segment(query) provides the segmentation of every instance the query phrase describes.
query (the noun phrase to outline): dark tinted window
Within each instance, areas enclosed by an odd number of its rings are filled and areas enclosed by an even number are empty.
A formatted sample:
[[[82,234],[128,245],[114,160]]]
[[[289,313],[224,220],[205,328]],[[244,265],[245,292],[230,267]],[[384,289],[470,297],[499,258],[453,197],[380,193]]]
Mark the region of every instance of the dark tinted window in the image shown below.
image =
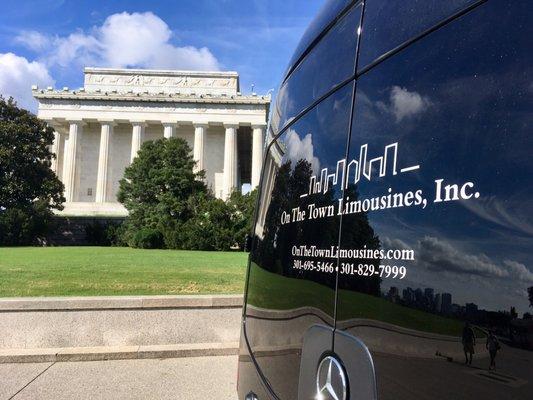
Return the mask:
[[[339,21],[302,61],[293,72],[287,81],[281,87],[278,95],[272,123],[275,130],[282,129],[285,124],[292,119],[306,107],[340,83],[351,77],[354,73],[355,58],[357,42],[357,30],[360,22],[361,6],[357,6]]]
[[[474,0],[375,0],[367,0],[365,4],[365,12],[359,64],[360,69],[383,54],[438,23],[447,17],[475,2]]]
[[[489,1],[375,67],[358,80],[349,159],[356,161],[349,170],[341,237],[342,250],[366,250],[358,255],[341,255],[337,326],[362,339],[370,349],[375,365],[380,399],[531,399],[533,395],[533,320],[527,317],[532,305],[527,290],[533,286],[533,137],[531,130],[533,102],[531,36],[532,9],[529,1]],[[475,349],[472,366],[465,366],[464,348]],[[496,371],[488,371],[491,350],[495,351]],[[489,330],[493,332],[499,344],[487,339]]]
[[[311,23],[304,33],[290,61],[288,69],[290,69],[299,59],[311,44],[322,32],[353,0],[327,0],[318,14]]]
[[[318,175],[324,169],[336,169],[338,160],[344,156],[347,141],[353,90],[354,85],[350,82],[308,112],[275,141],[270,146],[263,169],[262,188],[252,251],[248,285],[246,313],[246,332],[254,355],[261,369],[282,399],[296,399],[297,395],[300,354],[304,332],[312,325],[319,323],[333,325],[333,312],[335,300],[335,285],[334,262],[330,257],[318,258],[303,254],[302,247],[310,250],[315,246],[320,249],[327,248],[338,240],[338,218],[312,219],[308,216],[330,212],[330,206],[335,205],[340,197],[340,191],[332,185],[324,194],[309,194],[309,181],[311,176]]]

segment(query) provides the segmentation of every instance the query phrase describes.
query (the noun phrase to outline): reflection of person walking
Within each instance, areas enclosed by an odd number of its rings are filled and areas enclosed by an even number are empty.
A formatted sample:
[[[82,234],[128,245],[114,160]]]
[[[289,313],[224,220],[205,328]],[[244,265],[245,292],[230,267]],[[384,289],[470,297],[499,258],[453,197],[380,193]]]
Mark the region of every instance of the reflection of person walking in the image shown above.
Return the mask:
[[[463,329],[462,337],[462,341],[465,357],[465,364],[471,365],[474,352],[475,352],[475,335],[473,330],[467,321]]]
[[[490,332],[489,330],[489,335],[487,338],[486,344],[486,348],[488,349],[490,356],[490,363],[489,370],[494,369],[495,369],[495,359],[498,351],[501,347],[498,340],[491,330]]]

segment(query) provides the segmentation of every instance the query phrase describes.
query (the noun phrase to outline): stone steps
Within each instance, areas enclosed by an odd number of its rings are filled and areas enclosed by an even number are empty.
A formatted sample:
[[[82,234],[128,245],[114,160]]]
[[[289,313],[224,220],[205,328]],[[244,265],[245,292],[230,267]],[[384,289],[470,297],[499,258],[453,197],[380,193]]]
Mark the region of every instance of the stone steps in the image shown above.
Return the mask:
[[[149,296],[50,298],[16,298],[0,299],[0,362],[30,362],[171,357],[236,354],[240,331],[242,296]]]
[[[239,342],[228,342],[226,343],[196,343],[165,345],[127,346],[89,347],[59,348],[17,349],[0,350],[0,364],[7,363],[28,363],[51,362],[96,361],[131,359],[153,359],[172,358],[238,355]]]

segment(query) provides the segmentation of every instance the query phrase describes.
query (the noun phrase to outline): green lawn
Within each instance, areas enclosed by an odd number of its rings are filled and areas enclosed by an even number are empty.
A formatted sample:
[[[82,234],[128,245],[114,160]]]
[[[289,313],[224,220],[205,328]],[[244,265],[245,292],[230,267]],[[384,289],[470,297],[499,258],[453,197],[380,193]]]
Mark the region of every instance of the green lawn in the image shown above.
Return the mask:
[[[64,296],[176,294],[204,294],[211,293],[226,294],[243,292],[247,257],[247,253],[237,252],[215,252],[164,250],[146,250],[116,247],[22,247],[20,248],[0,248],[0,297],[27,296]]]

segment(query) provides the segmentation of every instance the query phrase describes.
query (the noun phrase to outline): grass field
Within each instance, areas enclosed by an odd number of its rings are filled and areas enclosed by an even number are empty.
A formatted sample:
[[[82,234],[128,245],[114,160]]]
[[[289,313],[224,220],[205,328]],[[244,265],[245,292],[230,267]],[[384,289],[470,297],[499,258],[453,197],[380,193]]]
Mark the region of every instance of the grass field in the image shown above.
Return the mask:
[[[211,252],[168,250],[146,250],[116,247],[21,247],[19,248],[0,248],[0,297],[27,296],[64,296],[176,294],[202,294],[213,293],[226,294],[243,292],[247,258],[247,254],[240,252]]]

